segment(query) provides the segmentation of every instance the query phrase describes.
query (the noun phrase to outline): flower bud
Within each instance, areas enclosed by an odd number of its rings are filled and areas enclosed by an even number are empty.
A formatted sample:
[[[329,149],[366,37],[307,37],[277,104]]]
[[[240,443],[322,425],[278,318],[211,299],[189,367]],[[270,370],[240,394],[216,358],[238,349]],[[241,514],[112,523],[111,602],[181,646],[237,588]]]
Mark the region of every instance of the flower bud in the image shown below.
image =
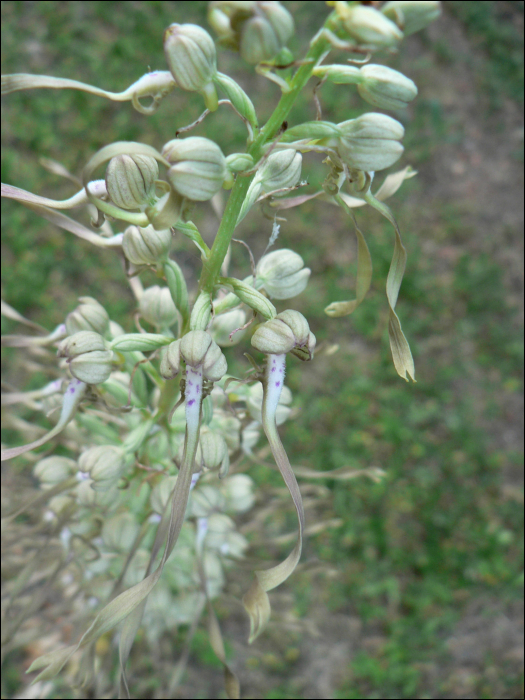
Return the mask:
[[[216,51],[214,41],[207,32],[198,25],[173,23],[166,30],[164,34],[164,53],[169,68],[178,85],[184,90],[201,92],[205,97],[207,107],[213,112],[217,107],[217,95],[212,80],[217,71],[216,66]]]
[[[159,174],[157,161],[152,157],[140,155],[118,155],[110,159],[107,169],[105,179],[107,191],[113,203],[122,209],[129,210],[140,208],[145,205],[153,203],[155,196],[155,182]]]
[[[160,357],[160,365],[159,370],[162,377],[166,379],[172,379],[180,372],[180,340],[176,340],[166,347],[161,350]]]
[[[229,458],[227,445],[225,439],[218,433],[203,428],[200,433],[199,444],[197,451],[196,459],[197,463],[204,469],[215,470],[220,468]]]
[[[211,199],[222,187],[227,171],[225,158],[219,146],[211,140],[201,137],[189,137],[185,139],[174,139],[163,146],[162,155],[173,165],[168,171],[168,179],[176,191],[183,196],[195,201],[205,201]]]
[[[269,192],[275,190],[293,187],[299,182],[301,174],[302,156],[300,152],[288,148],[276,151],[270,155],[255,177],[261,182],[264,191]]]
[[[359,44],[364,46],[376,48],[395,46],[403,37],[403,34],[396,25],[380,12],[373,8],[359,4],[345,9],[342,19],[344,28],[348,35]]]
[[[146,321],[159,328],[164,329],[168,328],[178,319],[177,311],[169,290],[167,287],[161,288],[156,285],[145,290],[139,302],[139,310],[142,316]]]
[[[92,331],[102,335],[107,332],[109,325],[109,316],[103,307],[94,299],[90,297],[79,297],[81,303],[74,311],[67,315],[65,324],[67,333],[70,336],[80,331]]]
[[[89,449],[81,455],[78,462],[79,470],[88,473],[93,481],[92,488],[96,491],[106,491],[116,484],[124,469],[125,465],[125,452],[120,448],[113,445],[101,445]]]
[[[76,464],[74,460],[67,458],[54,455],[41,460],[34,466],[33,471],[34,475],[40,482],[43,489],[48,489],[74,475],[77,470]]]
[[[220,346],[225,347],[229,347],[239,342],[245,334],[246,330],[240,330],[230,337],[230,333],[244,326],[246,322],[246,313],[241,309],[233,309],[233,310],[215,317],[211,327],[211,333],[216,343]]]
[[[360,68],[360,73],[364,80],[357,87],[359,93],[364,100],[370,104],[381,109],[402,109],[417,96],[417,88],[414,82],[401,73],[386,66],[370,64]]]
[[[254,2],[253,16],[243,23],[240,32],[240,53],[244,60],[251,64],[255,64],[272,59],[286,44],[293,34],[294,30],[294,23],[291,15],[279,2]]]
[[[138,524],[134,516],[128,512],[121,512],[108,519],[105,520],[102,528],[102,538],[105,545],[108,549],[124,552],[129,552],[135,541],[139,528]]]
[[[248,170],[254,166],[254,162],[252,157],[247,153],[235,153],[226,157],[226,164],[229,171],[236,172],[242,172]]]
[[[70,359],[82,354],[94,351],[106,351],[106,343],[100,334],[92,331],[80,331],[63,340],[59,345],[57,353],[58,357],[63,357]]]
[[[143,228],[136,226],[129,226],[124,232],[122,244],[123,250],[126,257],[130,262],[136,265],[155,264],[164,261],[167,257],[171,246],[172,236],[170,229],[156,230],[151,226]]]
[[[202,366],[204,377],[212,381],[218,381],[226,373],[227,367],[226,360],[221,350],[212,338],[210,334],[201,330],[196,330],[188,332],[181,340],[180,349],[180,353],[186,364],[194,368]]]
[[[367,113],[357,118],[338,124],[343,135],[337,140],[337,144],[341,158],[350,167],[367,172],[378,171],[388,167],[398,160],[404,149],[399,142],[404,134],[404,128],[398,121],[386,115],[375,113]]]
[[[315,336],[310,333],[308,323],[302,314],[294,310],[287,310],[280,313],[273,319],[259,326],[252,337],[251,342],[253,347],[266,354],[281,354],[289,352],[297,348],[303,350],[306,358],[301,355],[301,359],[311,359],[315,345]]]
[[[103,383],[109,378],[112,368],[112,361],[113,353],[110,351],[94,351],[82,354],[75,357],[69,362],[69,368],[72,375],[82,382],[94,385]]]
[[[257,265],[257,279],[262,282],[262,286],[271,298],[280,299],[288,299],[296,296],[302,292],[306,287],[311,272],[309,268],[304,268],[304,263],[300,255],[289,249],[280,249],[263,256]]]
[[[225,509],[230,511],[239,512],[245,512],[251,508],[255,500],[253,492],[254,488],[254,484],[251,478],[245,474],[236,474],[226,479],[221,488],[226,500]]]
[[[151,352],[165,346],[170,343],[171,337],[152,333],[133,333],[129,334],[124,334],[114,339],[110,344],[110,348],[115,351],[122,352]]]
[[[406,0],[394,0],[384,4],[381,8],[381,12],[401,28],[405,36],[409,35],[422,29],[439,16],[441,11],[441,3],[434,0],[418,0],[414,1]]]

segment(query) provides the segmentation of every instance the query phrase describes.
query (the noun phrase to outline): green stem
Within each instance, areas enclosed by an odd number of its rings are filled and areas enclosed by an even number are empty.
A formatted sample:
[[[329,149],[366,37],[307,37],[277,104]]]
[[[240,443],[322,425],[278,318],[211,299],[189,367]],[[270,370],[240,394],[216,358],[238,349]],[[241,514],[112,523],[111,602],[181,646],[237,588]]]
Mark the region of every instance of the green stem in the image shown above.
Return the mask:
[[[273,113],[248,151],[256,163],[263,155],[265,144],[276,136],[282,126],[299,94],[307,83],[317,63],[329,45],[327,39],[320,32],[312,42],[303,63],[297,71],[292,79],[289,92],[283,94]],[[238,176],[233,187],[225,209],[224,214],[209,255],[204,265],[198,288],[212,294],[237,223],[239,214],[252,178]],[[331,15],[326,21],[325,27],[330,19]]]

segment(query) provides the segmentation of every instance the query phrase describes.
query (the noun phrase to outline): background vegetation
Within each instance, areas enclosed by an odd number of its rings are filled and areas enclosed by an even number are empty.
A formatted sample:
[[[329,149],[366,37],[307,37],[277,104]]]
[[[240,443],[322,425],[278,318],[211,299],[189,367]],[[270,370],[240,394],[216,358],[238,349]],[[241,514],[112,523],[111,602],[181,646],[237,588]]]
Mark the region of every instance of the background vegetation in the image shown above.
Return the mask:
[[[393,246],[393,231],[373,211],[358,210],[359,223],[368,238],[374,262],[374,284],[368,299],[351,317],[334,321],[322,313],[328,302],[348,298],[356,263],[355,240],[342,211],[314,201],[288,213],[278,244],[298,251],[313,270],[310,286],[293,305],[305,314],[318,338],[340,346],[338,352],[306,366],[291,365],[288,377],[298,415],[282,429],[292,463],[327,470],[343,466],[381,466],[388,475],[379,485],[367,479],[304,485],[309,524],[328,523],[309,537],[300,569],[274,598],[274,623],[252,649],[244,647],[247,623],[234,599],[245,588],[249,567],[232,578],[229,597],[218,607],[232,660],[242,679],[244,698],[523,698],[522,381],[522,322],[523,2],[444,2],[444,16],[426,31],[406,39],[398,57],[383,59],[415,80],[421,93],[412,108],[397,116],[407,127],[405,163],[420,171],[392,201],[410,255],[398,308],[415,356],[418,384],[405,384],[393,371],[386,334],[387,312],[384,285]],[[171,21],[205,23],[206,2],[41,2],[2,2],[2,73],[33,72],[77,79],[118,92],[149,69],[163,69],[162,32]],[[3,102],[2,181],[57,199],[71,195],[71,185],[40,168],[38,157],[55,158],[76,175],[94,151],[114,140],[139,140],[159,147],[203,110],[200,97],[178,91],[149,119],[124,106],[73,91],[35,91],[10,95]],[[95,296],[128,331],[134,303],[119,263],[110,255],[48,224],[20,205],[6,201],[2,216],[2,298],[29,318],[51,329],[62,321],[81,295]],[[138,641],[134,651],[134,697],[154,697],[180,649],[179,636],[161,640],[154,656]],[[180,697],[221,697],[221,678],[203,634],[197,636]],[[251,73],[235,55],[222,52],[219,69],[232,74],[249,91],[263,119],[278,99],[278,88]],[[243,128],[221,109],[194,132],[214,138],[230,153],[243,145]],[[303,47],[328,11],[324,2],[287,2],[298,26],[292,49]],[[366,110],[350,89],[322,87],[323,118],[339,121]],[[2,697],[16,697],[26,682],[22,674],[32,658],[32,649],[19,649],[6,659]],[[272,224],[254,212],[239,231],[258,257],[266,246]],[[34,388],[44,379],[21,372],[18,351],[10,349],[4,356],[4,379],[11,387]],[[261,501],[274,498],[282,486],[275,472],[257,463],[248,470],[260,486]],[[30,481],[30,470],[22,458],[4,470],[6,500]],[[189,243],[180,239],[174,253],[193,281],[200,261]],[[253,560],[269,559],[280,551],[279,540],[266,545],[246,523],[254,543]],[[205,238],[211,242],[218,222],[205,204],[194,217]],[[273,537],[293,529],[292,508],[263,525]],[[289,122],[315,118],[310,88]],[[245,276],[249,262],[243,246],[233,250],[232,272]],[[313,185],[321,177],[318,162],[306,159],[304,172]],[[12,332],[15,325],[2,319],[2,332]],[[245,365],[239,349],[237,371]]]

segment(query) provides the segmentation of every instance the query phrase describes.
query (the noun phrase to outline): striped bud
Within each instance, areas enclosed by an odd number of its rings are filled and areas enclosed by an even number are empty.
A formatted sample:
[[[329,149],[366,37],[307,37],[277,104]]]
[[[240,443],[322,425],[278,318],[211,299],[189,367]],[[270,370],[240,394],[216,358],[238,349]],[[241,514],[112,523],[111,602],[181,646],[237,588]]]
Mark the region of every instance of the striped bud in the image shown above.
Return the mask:
[[[98,334],[105,334],[109,327],[109,316],[103,307],[94,299],[90,297],[79,297],[80,304],[74,311],[67,315],[65,324],[67,333],[70,336],[81,331],[92,331]]]
[[[125,231],[123,237],[122,245],[125,256],[132,263],[136,265],[156,264],[165,260],[171,247],[172,235],[170,229],[156,230],[151,226],[143,228],[136,226],[129,226]]]
[[[167,174],[168,179],[175,190],[183,196],[195,201],[205,201],[210,199],[221,189],[227,173],[226,160],[219,146],[211,140],[201,137],[189,137],[185,139],[175,139],[165,144],[162,150],[162,154],[172,165]]]
[[[118,155],[110,159],[107,169],[105,179],[107,191],[113,203],[122,209],[128,210],[137,209],[154,202],[155,198],[155,182],[159,174],[157,161],[153,157],[138,155]]]

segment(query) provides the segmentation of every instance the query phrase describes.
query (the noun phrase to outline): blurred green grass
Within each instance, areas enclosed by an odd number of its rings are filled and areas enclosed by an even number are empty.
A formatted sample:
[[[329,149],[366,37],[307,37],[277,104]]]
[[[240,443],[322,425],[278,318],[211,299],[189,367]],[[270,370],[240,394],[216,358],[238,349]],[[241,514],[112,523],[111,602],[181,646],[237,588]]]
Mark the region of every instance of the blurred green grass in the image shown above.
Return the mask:
[[[292,463],[318,468],[382,466],[388,473],[383,483],[325,481],[334,498],[317,513],[322,519],[343,518],[343,525],[309,538],[304,559],[337,567],[338,577],[310,581],[307,571],[296,574],[288,585],[297,617],[313,617],[320,603],[335,614],[354,614],[385,637],[377,651],[364,649],[352,658],[336,697],[455,697],[445,685],[431,686],[423,670],[425,663],[451,664],[445,640],[473,600],[484,598],[509,603],[521,597],[523,581],[522,493],[516,480],[522,457],[518,443],[498,440],[498,430],[516,420],[509,412],[522,390],[523,348],[519,321],[505,269],[492,244],[479,244],[484,232],[472,228],[469,200],[447,200],[427,173],[442,150],[462,143],[465,125],[432,82],[435,75],[472,63],[475,50],[482,52],[479,88],[487,94],[487,114],[507,100],[520,101],[520,27],[502,18],[503,6],[520,16],[519,3],[447,2],[445,10],[463,21],[473,54],[456,52],[444,33],[424,32],[419,44],[407,42],[393,64],[417,79],[421,97],[402,119],[407,129],[405,160],[421,170],[421,178],[409,181],[391,203],[400,224],[410,258],[397,307],[416,359],[418,384],[405,384],[393,371],[386,333],[387,315],[384,287],[393,247],[393,231],[372,212],[358,211],[359,224],[368,237],[374,263],[374,282],[368,298],[351,317],[335,321],[322,314],[327,302],[351,297],[356,252],[351,227],[341,211],[314,202],[288,213],[278,242],[301,253],[314,274],[306,293],[291,304],[305,313],[319,339],[340,344],[340,352],[300,367],[291,363],[288,377],[299,415],[282,429]],[[163,68],[162,31],[173,20],[205,25],[206,3],[138,3],[6,2],[2,4],[2,72],[34,72],[72,78],[114,90],[123,89],[149,68]],[[38,156],[57,159],[77,175],[93,151],[114,140],[139,140],[159,147],[203,110],[200,97],[177,91],[152,118],[137,114],[128,104],[118,105],[72,91],[34,91],[5,98],[1,180],[49,197],[66,198],[72,187],[37,166]],[[33,320],[50,328],[61,322],[82,294],[95,296],[128,331],[134,304],[120,264],[109,255],[49,225],[10,200],[2,208],[2,298]],[[276,87],[250,75],[230,54],[222,53],[219,66],[241,82],[266,117],[278,96]],[[218,111],[195,132],[216,139],[230,152],[242,147],[244,132],[227,111]],[[476,697],[517,697],[522,681],[514,668],[498,663],[496,677],[479,676]],[[323,118],[340,120],[366,110],[345,90],[322,87]],[[299,29],[294,48],[300,46],[327,13],[323,3],[290,2]],[[268,666],[266,697],[298,697],[294,671]],[[257,256],[264,251],[272,224],[254,214],[241,229]],[[21,377],[13,350],[4,356],[5,375],[13,384],[38,386],[43,377]],[[199,256],[182,240],[174,252],[189,278],[195,280]],[[212,240],[216,223],[205,206],[194,217],[207,240]],[[249,471],[263,488],[280,485],[276,475],[260,465]],[[290,123],[316,116],[309,95],[297,105]],[[240,246],[233,253],[233,271],[244,277],[248,260]],[[204,640],[196,639],[197,663],[209,664]],[[9,695],[21,681],[11,676],[7,680]],[[510,231],[506,245],[516,245],[519,232]],[[15,326],[2,318],[2,332],[12,332]],[[309,161],[311,183],[321,174]],[[294,523],[283,516],[281,531]],[[232,361],[243,371],[239,352]],[[277,646],[284,655],[286,634]]]

